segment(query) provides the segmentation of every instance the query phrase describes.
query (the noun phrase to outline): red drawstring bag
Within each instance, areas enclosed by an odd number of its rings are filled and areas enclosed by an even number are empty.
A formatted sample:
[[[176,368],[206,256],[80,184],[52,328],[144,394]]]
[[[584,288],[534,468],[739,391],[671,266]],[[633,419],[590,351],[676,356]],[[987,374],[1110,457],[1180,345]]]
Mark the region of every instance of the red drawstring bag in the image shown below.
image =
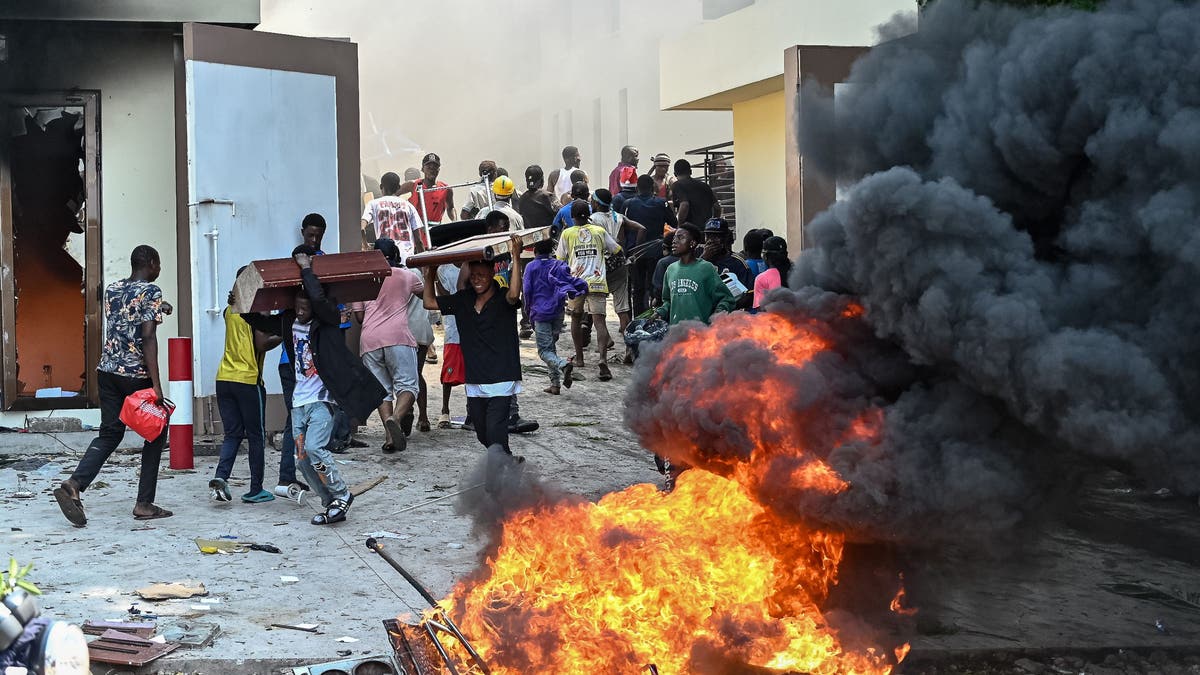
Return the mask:
[[[153,388],[148,388],[131,393],[125,400],[120,415],[120,420],[146,440],[153,441],[161,435],[168,424],[169,418],[175,407],[171,401],[164,399],[166,406],[159,406],[156,402],[156,395]]]

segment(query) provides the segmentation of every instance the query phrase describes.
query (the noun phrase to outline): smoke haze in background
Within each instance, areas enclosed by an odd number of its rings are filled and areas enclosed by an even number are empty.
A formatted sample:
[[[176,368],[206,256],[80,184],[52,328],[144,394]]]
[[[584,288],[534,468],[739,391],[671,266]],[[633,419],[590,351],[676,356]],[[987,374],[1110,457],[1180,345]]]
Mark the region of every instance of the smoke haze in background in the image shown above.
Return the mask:
[[[1200,6],[1160,0],[1112,1],[1093,13],[1064,9],[1028,10],[951,0],[940,0],[921,16],[919,33],[880,45],[857,63],[850,80],[858,84],[802,112],[806,168],[840,176],[842,200],[807,225],[808,248],[799,257],[789,292],[777,292],[770,308],[797,322],[821,320],[835,347],[796,374],[792,393],[798,414],[817,408],[835,417],[817,426],[845,429],[861,411],[877,405],[883,413],[879,440],[820,446],[829,436],[806,427],[797,431],[809,449],[826,460],[851,486],[834,496],[763,482],[774,508],[877,539],[921,544],[986,538],[1022,520],[1054,486],[1062,488],[1076,456],[1128,466],[1150,482],[1190,494],[1200,491],[1200,310],[1200,49]],[[658,358],[642,361],[626,415],[650,448],[675,434],[709,433],[714,418],[736,428],[741,411],[718,409],[687,391],[641,392]],[[739,386],[755,386],[745,368],[772,355],[747,345],[730,346],[717,370]],[[718,457],[685,456],[703,467],[743,460],[735,432],[714,443]],[[850,299],[866,310],[861,321],[838,318]],[[655,354],[668,354],[683,332],[677,330]]]
[[[652,154],[665,151],[677,159],[684,150],[731,140],[732,120],[729,111],[659,111],[659,38],[680,33],[702,20],[701,0],[633,4],[603,0],[524,0],[512,4],[482,0],[439,0],[433,3],[402,0],[347,0],[312,2],[293,0],[262,0],[262,31],[319,37],[347,37],[358,44],[363,173],[373,177],[417,166],[424,152],[437,152],[443,161],[440,179],[450,184],[476,180],[479,161],[490,158],[506,169],[524,191],[523,171],[529,164],[541,164],[546,175],[560,166],[562,145],[578,145],[594,185],[602,184],[618,160],[621,145],[621,90],[626,91],[628,141],[641,149],[641,170],[649,170]],[[457,208],[466,203],[467,189],[455,193]]]

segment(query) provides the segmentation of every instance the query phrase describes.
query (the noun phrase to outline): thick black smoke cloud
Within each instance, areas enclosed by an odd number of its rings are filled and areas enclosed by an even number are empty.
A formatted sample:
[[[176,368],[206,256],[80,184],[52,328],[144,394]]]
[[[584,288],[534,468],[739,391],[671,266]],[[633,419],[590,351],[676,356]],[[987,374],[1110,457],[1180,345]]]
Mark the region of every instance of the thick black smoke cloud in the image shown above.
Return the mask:
[[[861,301],[871,336],[843,330],[838,344],[845,357],[835,376],[865,383],[885,417],[880,444],[850,444],[820,451],[853,487],[834,497],[791,492],[773,495],[776,508],[885,539],[908,541],[990,534],[1020,521],[1051,486],[1060,486],[1073,457],[1086,457],[1130,467],[1151,482],[1193,495],[1200,487],[1200,161],[1200,5],[1160,0],[1108,2],[1099,11],[1039,10],[941,0],[921,16],[919,32],[881,44],[857,63],[851,79],[856,85],[804,109],[801,136],[806,152],[806,168],[840,176],[843,199],[807,226],[808,248],[799,256],[789,292],[778,293],[771,309],[799,317],[821,317],[834,296]],[[674,431],[704,428],[688,418],[688,402],[633,389],[628,420],[651,441],[667,435],[659,416],[669,410],[680,416]],[[871,377],[866,361],[876,370],[910,373],[900,386]],[[702,403],[689,408],[702,417],[711,413]]]

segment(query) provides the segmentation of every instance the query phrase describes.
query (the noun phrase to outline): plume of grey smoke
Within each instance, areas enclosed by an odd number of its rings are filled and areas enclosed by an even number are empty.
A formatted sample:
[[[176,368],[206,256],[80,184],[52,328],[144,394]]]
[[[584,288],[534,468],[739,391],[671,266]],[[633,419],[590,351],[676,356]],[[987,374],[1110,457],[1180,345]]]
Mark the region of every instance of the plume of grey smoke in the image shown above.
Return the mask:
[[[770,309],[805,319],[829,317],[830,297],[856,298],[866,310],[861,321],[827,322],[841,360],[816,359],[796,375],[796,396],[845,396],[847,382],[857,382],[855,395],[883,408],[881,439],[812,447],[852,485],[834,496],[763,483],[773,508],[884,539],[926,541],[988,534],[1018,522],[1075,455],[1122,463],[1152,481],[1192,495],[1200,489],[1200,359],[1194,337],[1200,330],[1200,101],[1200,5],[1163,0],[1112,1],[1093,13],[1060,8],[1041,10],[942,0],[923,15],[918,33],[880,45],[856,64],[851,80],[858,85],[805,109],[801,138],[814,152],[805,168],[838,176],[848,188],[841,200],[807,226],[812,246],[800,254],[788,291],[778,292]],[[671,432],[711,431],[711,409],[685,392],[634,393],[629,420],[655,450]],[[855,409],[817,401],[816,406],[837,418],[817,425],[837,429]],[[745,461],[725,439],[708,443],[720,461]],[[745,361],[723,364],[726,374],[744,370]],[[653,357],[639,369],[658,368]]]

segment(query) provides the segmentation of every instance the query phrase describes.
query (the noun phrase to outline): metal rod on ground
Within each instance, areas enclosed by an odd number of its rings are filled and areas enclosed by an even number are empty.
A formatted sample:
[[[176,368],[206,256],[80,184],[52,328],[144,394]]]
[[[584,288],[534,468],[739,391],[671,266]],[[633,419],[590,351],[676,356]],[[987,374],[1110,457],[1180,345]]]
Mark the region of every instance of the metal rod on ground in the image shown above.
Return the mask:
[[[427,602],[433,609],[440,609],[438,602],[417,579],[416,579],[393,558],[389,554],[384,551],[382,546],[374,537],[366,539],[366,544],[367,548],[375,552],[386,562],[404,577],[418,592]]]
[[[432,643],[452,675],[458,675],[458,669],[454,666],[453,661],[443,646],[438,639],[433,627],[426,622],[423,627]]]
[[[486,664],[449,616],[442,609],[436,600],[423,585],[401,566],[397,561],[384,551],[382,546],[374,537],[366,539],[366,546],[377,554],[405,578],[429,604],[432,608],[441,612],[441,617],[445,623],[444,629],[453,634],[463,646],[471,657],[485,674],[491,674]],[[431,632],[431,637],[434,637],[435,646],[441,651],[440,645]],[[430,622],[426,620],[425,625],[426,629],[430,631]],[[441,628],[440,624],[434,624]]]
[[[432,499],[426,501],[400,510],[391,514],[393,516],[401,514],[424,506],[428,504],[443,500],[483,487],[483,482],[470,487]]]

